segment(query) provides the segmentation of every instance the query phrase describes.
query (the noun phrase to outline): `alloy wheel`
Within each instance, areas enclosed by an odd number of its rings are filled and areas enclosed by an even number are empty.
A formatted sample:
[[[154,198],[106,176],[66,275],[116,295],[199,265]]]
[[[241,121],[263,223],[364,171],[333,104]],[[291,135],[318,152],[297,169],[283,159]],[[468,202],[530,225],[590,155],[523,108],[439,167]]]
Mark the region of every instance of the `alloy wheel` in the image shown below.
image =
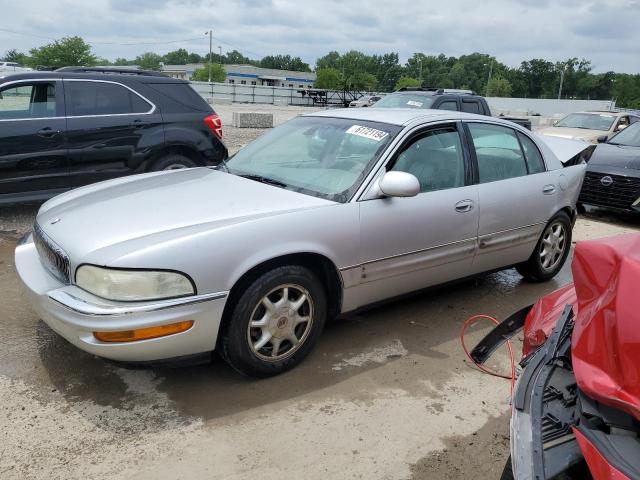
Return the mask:
[[[307,290],[302,286],[293,284],[287,284],[276,287],[264,296],[254,308],[248,325],[247,338],[251,350],[259,359],[267,361],[279,361],[292,355],[302,346],[308,337],[313,325],[314,313],[313,299]]]
[[[553,270],[563,258],[565,251],[567,247],[565,225],[561,222],[554,222],[545,229],[539,251],[540,263],[543,269],[547,271]]]

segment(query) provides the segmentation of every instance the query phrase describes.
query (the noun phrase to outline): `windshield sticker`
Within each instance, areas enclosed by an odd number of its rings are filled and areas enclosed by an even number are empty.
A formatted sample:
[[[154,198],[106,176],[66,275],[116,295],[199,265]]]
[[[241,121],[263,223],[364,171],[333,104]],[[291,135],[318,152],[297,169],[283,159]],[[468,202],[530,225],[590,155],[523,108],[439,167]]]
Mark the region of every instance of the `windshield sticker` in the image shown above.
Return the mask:
[[[410,100],[407,102],[407,106],[408,105],[420,108],[421,107],[423,106],[423,102],[416,101]]]
[[[388,132],[368,127],[361,126],[357,125],[352,125],[346,132],[346,133],[359,136],[373,140],[378,142],[382,140],[388,136]]]

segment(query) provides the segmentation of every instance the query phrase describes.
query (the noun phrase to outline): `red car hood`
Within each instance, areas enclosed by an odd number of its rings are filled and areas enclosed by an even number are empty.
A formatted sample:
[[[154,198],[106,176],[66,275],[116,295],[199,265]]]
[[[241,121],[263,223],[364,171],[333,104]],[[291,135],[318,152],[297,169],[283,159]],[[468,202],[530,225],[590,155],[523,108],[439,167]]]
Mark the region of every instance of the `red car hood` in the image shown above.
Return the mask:
[[[580,389],[590,397],[612,407],[622,410],[640,420],[640,313],[639,307],[640,287],[640,235],[634,234],[593,241],[581,242],[576,247],[572,268],[577,299],[577,314],[572,339],[572,359],[575,376]]]
[[[543,343],[554,327],[565,305],[572,304],[576,315],[572,339],[572,355],[574,372],[580,389],[590,397],[612,407],[622,410],[640,420],[640,298],[640,233],[577,243],[572,266],[574,282],[540,299],[533,307],[525,320],[524,352],[525,356]]]

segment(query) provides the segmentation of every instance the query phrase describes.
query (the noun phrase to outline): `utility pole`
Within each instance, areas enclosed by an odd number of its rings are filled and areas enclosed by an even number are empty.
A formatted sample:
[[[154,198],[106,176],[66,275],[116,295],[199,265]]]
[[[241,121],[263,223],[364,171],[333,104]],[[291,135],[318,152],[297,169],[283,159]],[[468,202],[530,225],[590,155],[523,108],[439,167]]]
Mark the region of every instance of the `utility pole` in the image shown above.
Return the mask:
[[[558,100],[562,99],[561,98],[563,83],[565,73],[565,69],[564,66],[560,73],[560,83],[558,93]]]
[[[419,65],[419,86],[422,86],[422,58],[420,58],[418,59]]]
[[[222,56],[222,46],[217,47],[219,48],[220,62],[221,67],[223,63]]]
[[[209,53],[208,77],[208,82],[211,83],[212,79],[212,30],[209,30],[209,32],[206,32],[205,35],[209,35],[210,44]]]
[[[485,97],[488,96],[489,88],[489,84],[491,80],[492,76],[493,60],[492,58],[489,64],[489,70],[487,84],[485,93]]]

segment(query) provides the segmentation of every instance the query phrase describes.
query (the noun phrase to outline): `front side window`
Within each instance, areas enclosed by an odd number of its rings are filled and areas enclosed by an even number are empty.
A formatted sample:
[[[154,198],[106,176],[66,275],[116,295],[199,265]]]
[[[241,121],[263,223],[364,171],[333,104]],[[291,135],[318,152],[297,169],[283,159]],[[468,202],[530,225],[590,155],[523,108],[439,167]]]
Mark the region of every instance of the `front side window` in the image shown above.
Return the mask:
[[[464,186],[464,160],[460,138],[457,131],[454,127],[445,127],[429,131],[409,145],[398,157],[391,170],[396,171],[401,171],[413,174],[419,180],[421,193]]]
[[[26,84],[22,84],[18,86],[10,86],[0,91],[0,119],[21,119],[56,117],[56,98],[55,83],[41,82],[43,83]]]
[[[68,108],[68,115],[73,116],[88,116],[145,113],[151,110],[152,106],[130,90],[120,85],[102,82],[68,81],[66,85],[66,93]]]
[[[468,123],[476,154],[479,172],[480,183],[485,183],[527,175],[526,161],[515,133],[512,129],[496,125],[480,123]]]
[[[640,122],[636,122],[629,127],[623,130],[619,133],[612,137],[608,143],[615,145],[622,145],[627,146],[640,147]]]
[[[390,124],[358,120],[322,117],[298,117],[266,133],[242,149],[226,163],[226,168],[230,173],[295,191],[340,202],[347,202],[401,128]]]

